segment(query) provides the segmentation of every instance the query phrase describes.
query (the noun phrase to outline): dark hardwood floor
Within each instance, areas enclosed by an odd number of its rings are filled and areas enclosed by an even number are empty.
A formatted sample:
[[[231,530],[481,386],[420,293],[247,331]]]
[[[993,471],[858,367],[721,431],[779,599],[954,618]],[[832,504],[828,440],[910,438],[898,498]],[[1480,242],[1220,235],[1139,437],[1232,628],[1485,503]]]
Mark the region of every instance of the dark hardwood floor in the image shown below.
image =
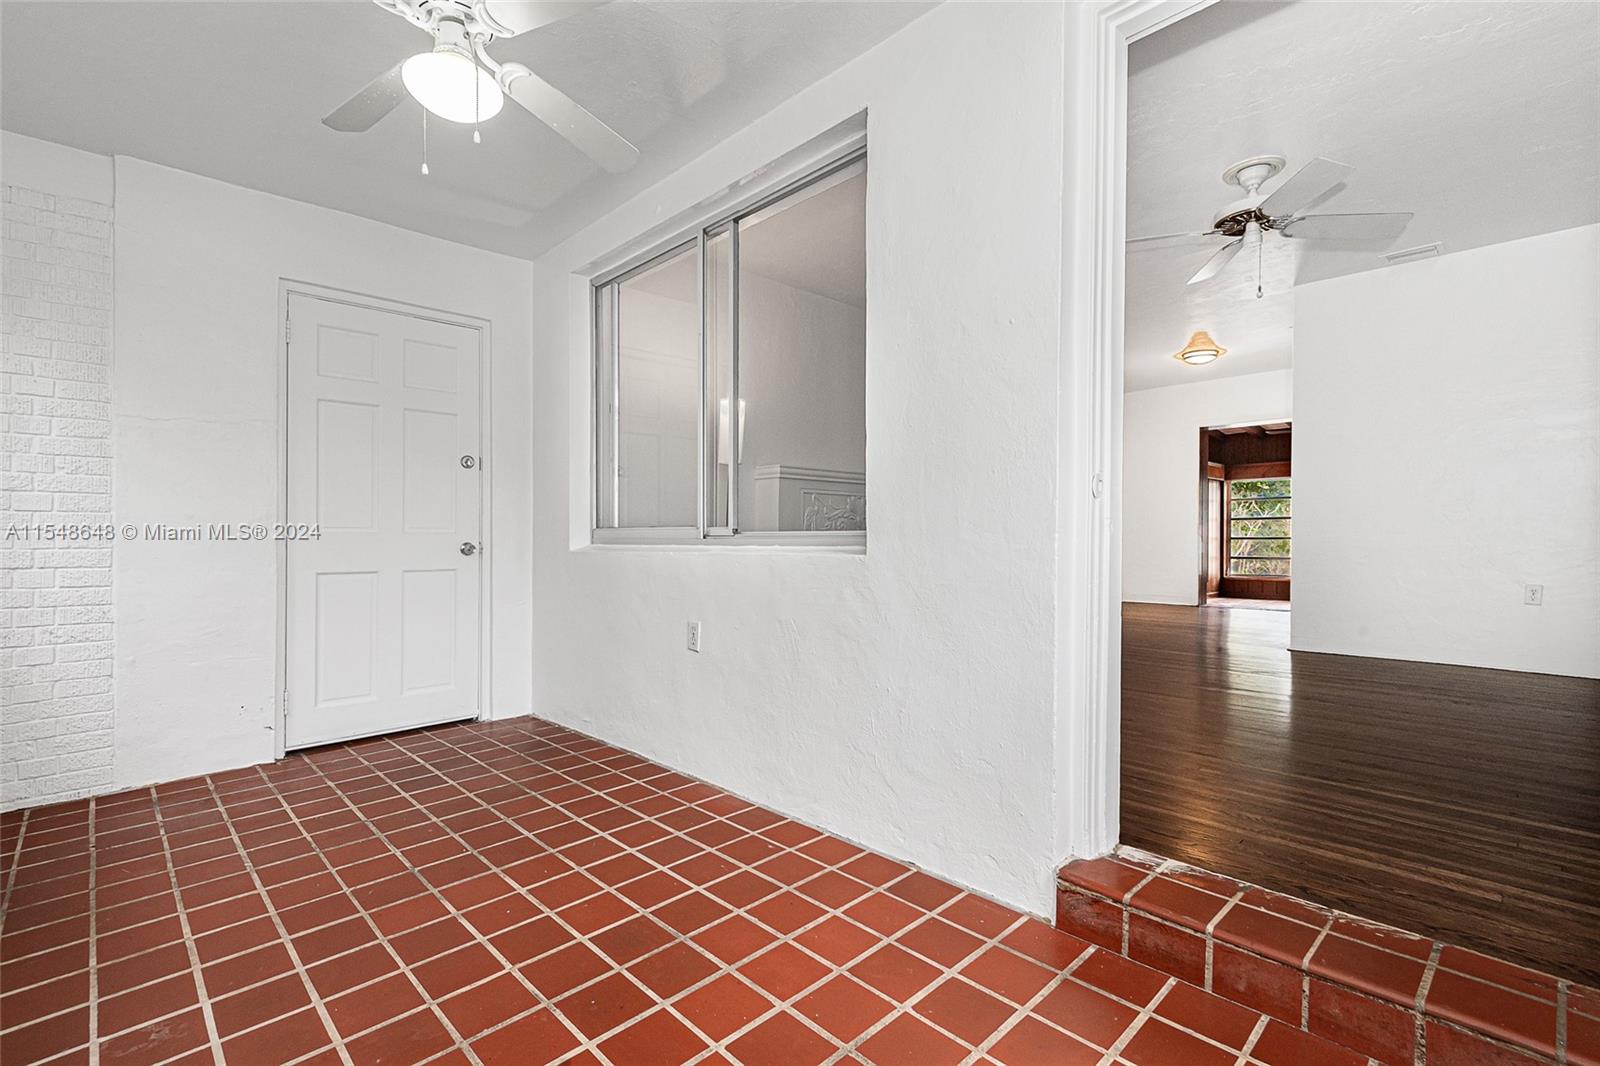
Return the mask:
[[[1122,842],[1348,911],[1590,983],[1600,983],[1600,681],[1389,660],[1288,652],[1289,613],[1126,604],[1123,617]]]

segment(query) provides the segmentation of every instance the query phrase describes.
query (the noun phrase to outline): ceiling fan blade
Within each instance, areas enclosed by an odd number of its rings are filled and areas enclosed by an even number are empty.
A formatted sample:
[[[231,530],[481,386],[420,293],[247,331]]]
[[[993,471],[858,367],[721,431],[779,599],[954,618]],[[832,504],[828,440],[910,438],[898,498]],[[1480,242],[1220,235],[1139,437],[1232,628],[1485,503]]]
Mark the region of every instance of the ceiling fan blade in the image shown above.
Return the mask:
[[[339,132],[352,133],[365,132],[387,115],[408,95],[401,78],[402,61],[380,75],[322,120],[324,125]]]
[[[1231,241],[1216,252],[1189,280],[1187,284],[1193,285],[1210,279],[1218,274],[1240,250],[1243,244],[1243,238],[1238,238]]]
[[[1218,235],[1218,231],[1214,230],[1182,233],[1174,233],[1128,238],[1126,243],[1131,246],[1137,245],[1143,247],[1153,246],[1159,242],[1182,242],[1191,241]]]
[[[1356,168],[1317,156],[1301,168],[1268,196],[1259,206],[1259,210],[1268,217],[1275,218],[1291,215],[1309,205],[1344,180]]]
[[[617,172],[629,169],[638,158],[638,150],[622,136],[563,93],[521,64],[507,63],[501,66],[500,81],[505,91],[513,100],[564,137],[608,171]]]
[[[1360,240],[1392,240],[1399,237],[1413,217],[1412,213],[1357,213],[1306,216],[1294,219],[1281,228],[1282,236],[1294,238]]]
[[[507,37],[521,34],[600,6],[603,0],[475,0],[473,7],[480,18],[500,31],[496,36]]]

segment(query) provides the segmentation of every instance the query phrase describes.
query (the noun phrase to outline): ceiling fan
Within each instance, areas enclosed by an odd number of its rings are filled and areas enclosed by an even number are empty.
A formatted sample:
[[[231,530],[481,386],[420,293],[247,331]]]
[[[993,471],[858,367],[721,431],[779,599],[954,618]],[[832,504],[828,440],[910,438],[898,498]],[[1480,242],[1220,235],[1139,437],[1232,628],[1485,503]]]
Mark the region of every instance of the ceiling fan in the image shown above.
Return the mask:
[[[402,17],[433,36],[433,48],[396,63],[322,120],[328,128],[345,133],[364,133],[392,111],[409,93],[430,113],[453,122],[474,124],[499,113],[506,95],[611,172],[626,170],[637,160],[638,150],[624,137],[521,63],[496,61],[486,50],[491,41],[524,33],[598,6],[595,2],[564,2],[560,0],[373,0],[380,8]]]
[[[1409,213],[1303,214],[1303,210],[1343,182],[1355,168],[1317,156],[1268,194],[1261,193],[1260,186],[1283,170],[1286,160],[1276,155],[1252,157],[1230,166],[1222,175],[1223,182],[1244,189],[1246,196],[1226,205],[1216,214],[1210,230],[1130,238],[1129,246],[1150,246],[1165,242],[1221,237],[1229,238],[1187,282],[1191,285],[1207,281],[1221,272],[1244,247],[1256,249],[1258,257],[1257,297],[1262,296],[1259,275],[1260,249],[1266,233],[1274,232],[1285,238],[1369,241],[1390,241],[1400,236],[1413,216]]]

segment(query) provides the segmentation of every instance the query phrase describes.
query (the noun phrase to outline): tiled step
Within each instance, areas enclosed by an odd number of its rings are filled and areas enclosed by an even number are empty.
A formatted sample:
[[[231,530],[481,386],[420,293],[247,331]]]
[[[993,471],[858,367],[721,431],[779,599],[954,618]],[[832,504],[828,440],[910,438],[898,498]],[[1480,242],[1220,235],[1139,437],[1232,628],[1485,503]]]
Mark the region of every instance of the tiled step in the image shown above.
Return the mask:
[[[1057,926],[1067,932],[1391,1066],[1600,1066],[1600,991],[1135,850],[1121,849],[1109,857],[1069,862],[1058,878]]]

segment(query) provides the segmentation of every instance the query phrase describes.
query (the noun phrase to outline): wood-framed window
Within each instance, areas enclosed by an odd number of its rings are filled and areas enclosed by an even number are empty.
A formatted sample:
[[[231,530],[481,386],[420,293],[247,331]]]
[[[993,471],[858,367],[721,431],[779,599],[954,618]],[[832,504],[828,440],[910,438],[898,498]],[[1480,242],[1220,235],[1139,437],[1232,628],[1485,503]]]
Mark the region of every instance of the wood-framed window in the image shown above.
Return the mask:
[[[1291,569],[1292,484],[1287,464],[1271,463],[1230,468],[1226,491],[1227,509],[1226,543],[1227,547],[1227,576],[1242,578],[1289,578]]]

